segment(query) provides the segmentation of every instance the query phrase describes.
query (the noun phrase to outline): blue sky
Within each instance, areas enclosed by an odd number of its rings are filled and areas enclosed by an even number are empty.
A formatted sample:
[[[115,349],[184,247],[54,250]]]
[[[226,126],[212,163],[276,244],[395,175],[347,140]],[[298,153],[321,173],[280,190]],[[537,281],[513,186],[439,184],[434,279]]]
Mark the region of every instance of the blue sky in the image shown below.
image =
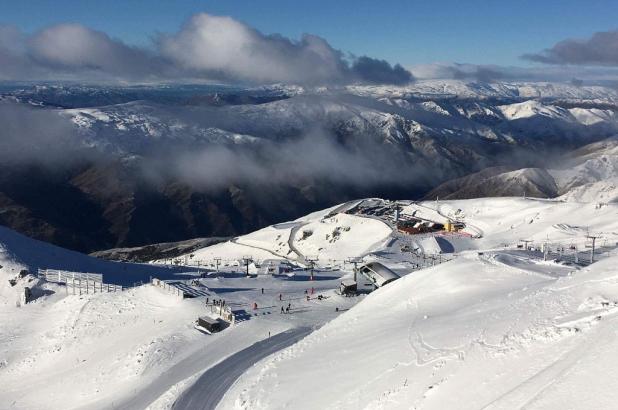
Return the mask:
[[[451,1],[357,0],[353,1],[213,0],[209,1],[179,0],[146,1],[142,0],[105,1],[81,0],[39,0],[17,1],[3,0],[0,4],[0,23],[14,25],[29,33],[56,23],[75,22],[105,32],[130,44],[147,45],[155,32],[175,32],[192,15],[199,12],[231,16],[267,34],[278,33],[296,39],[303,33],[316,34],[328,40],[333,47],[359,55],[368,55],[408,65],[436,62],[453,62],[525,66],[533,63],[518,59],[521,54],[540,51],[566,38],[588,37],[599,31],[618,29],[618,1],[488,1]]]

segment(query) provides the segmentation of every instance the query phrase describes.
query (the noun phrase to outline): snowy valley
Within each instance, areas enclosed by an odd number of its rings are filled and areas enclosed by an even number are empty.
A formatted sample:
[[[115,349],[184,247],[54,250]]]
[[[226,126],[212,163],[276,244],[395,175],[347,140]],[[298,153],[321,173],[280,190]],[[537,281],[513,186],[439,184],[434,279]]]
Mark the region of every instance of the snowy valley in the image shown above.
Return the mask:
[[[277,85],[243,88],[224,86],[169,86],[113,87],[46,85],[16,87],[0,92],[0,114],[8,132],[28,125],[27,133],[39,149],[7,136],[0,143],[0,191],[0,223],[34,238],[83,252],[89,252],[203,238],[237,236],[349,200],[369,196],[410,199],[524,195],[555,198],[580,185],[580,196],[604,192],[608,202],[613,199],[611,181],[593,185],[606,176],[595,174],[600,165],[611,172],[613,153],[594,146],[617,134],[616,108],[618,94],[611,88],[554,83],[498,82],[487,83],[458,80],[423,80],[403,86],[308,87]],[[63,210],[81,215],[82,223],[75,223]],[[577,174],[565,174],[561,169],[577,166]],[[465,188],[442,186],[456,184],[466,177]]]

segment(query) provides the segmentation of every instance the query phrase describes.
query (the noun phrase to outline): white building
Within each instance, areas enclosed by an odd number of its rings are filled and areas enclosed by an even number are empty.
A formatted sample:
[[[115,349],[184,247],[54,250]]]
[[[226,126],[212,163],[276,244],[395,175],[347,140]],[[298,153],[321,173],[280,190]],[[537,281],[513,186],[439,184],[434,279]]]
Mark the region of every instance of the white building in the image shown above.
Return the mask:
[[[400,278],[400,276],[382,264],[378,262],[371,262],[362,266],[359,270],[359,272],[373,283],[376,288],[381,287],[391,282]]]
[[[281,274],[288,273],[292,271],[294,267],[290,262],[286,260],[276,259],[265,259],[260,265],[257,272],[258,274],[271,275],[276,275]]]

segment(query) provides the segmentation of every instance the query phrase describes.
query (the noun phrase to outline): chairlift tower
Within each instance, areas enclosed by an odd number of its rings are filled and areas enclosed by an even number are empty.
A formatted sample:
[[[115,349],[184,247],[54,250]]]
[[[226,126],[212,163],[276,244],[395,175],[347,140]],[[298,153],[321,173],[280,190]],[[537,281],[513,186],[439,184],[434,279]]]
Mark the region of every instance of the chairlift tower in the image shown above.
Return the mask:
[[[357,282],[357,276],[358,268],[358,264],[363,263],[363,258],[361,257],[352,257],[354,258],[349,258],[345,260],[345,263],[353,264],[354,266],[354,271],[353,269],[354,277],[354,281]]]
[[[591,240],[592,241],[590,259],[590,260],[591,265],[594,261],[594,255],[596,239],[598,238],[598,236],[588,235],[587,234],[586,238]]]
[[[250,276],[249,273],[249,264],[253,261],[252,257],[247,255],[242,257],[244,263],[246,267],[246,275],[247,277]]]
[[[309,263],[310,267],[310,280],[313,281],[314,277],[314,270],[316,262],[319,260],[318,256],[306,256],[305,259],[305,261]]]
[[[222,258],[220,257],[216,257],[212,259],[215,261],[216,266],[216,270],[217,274],[219,272],[219,268]]]

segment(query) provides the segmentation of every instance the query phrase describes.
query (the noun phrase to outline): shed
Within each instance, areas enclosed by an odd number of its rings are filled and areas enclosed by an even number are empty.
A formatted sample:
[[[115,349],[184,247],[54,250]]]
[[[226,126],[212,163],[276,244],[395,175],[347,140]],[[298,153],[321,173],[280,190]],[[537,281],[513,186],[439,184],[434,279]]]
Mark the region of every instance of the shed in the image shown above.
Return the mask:
[[[347,280],[343,280],[340,284],[340,291],[341,295],[347,296],[356,294],[358,288],[357,286],[357,282],[351,279],[345,279]]]
[[[222,321],[219,319],[214,319],[210,317],[206,316],[202,316],[198,318],[197,325],[198,330],[204,329],[207,333],[213,333],[218,332],[222,330]]]
[[[400,276],[382,264],[378,262],[371,262],[362,266],[359,271],[373,283],[377,287],[381,287],[391,282],[400,278]]]

